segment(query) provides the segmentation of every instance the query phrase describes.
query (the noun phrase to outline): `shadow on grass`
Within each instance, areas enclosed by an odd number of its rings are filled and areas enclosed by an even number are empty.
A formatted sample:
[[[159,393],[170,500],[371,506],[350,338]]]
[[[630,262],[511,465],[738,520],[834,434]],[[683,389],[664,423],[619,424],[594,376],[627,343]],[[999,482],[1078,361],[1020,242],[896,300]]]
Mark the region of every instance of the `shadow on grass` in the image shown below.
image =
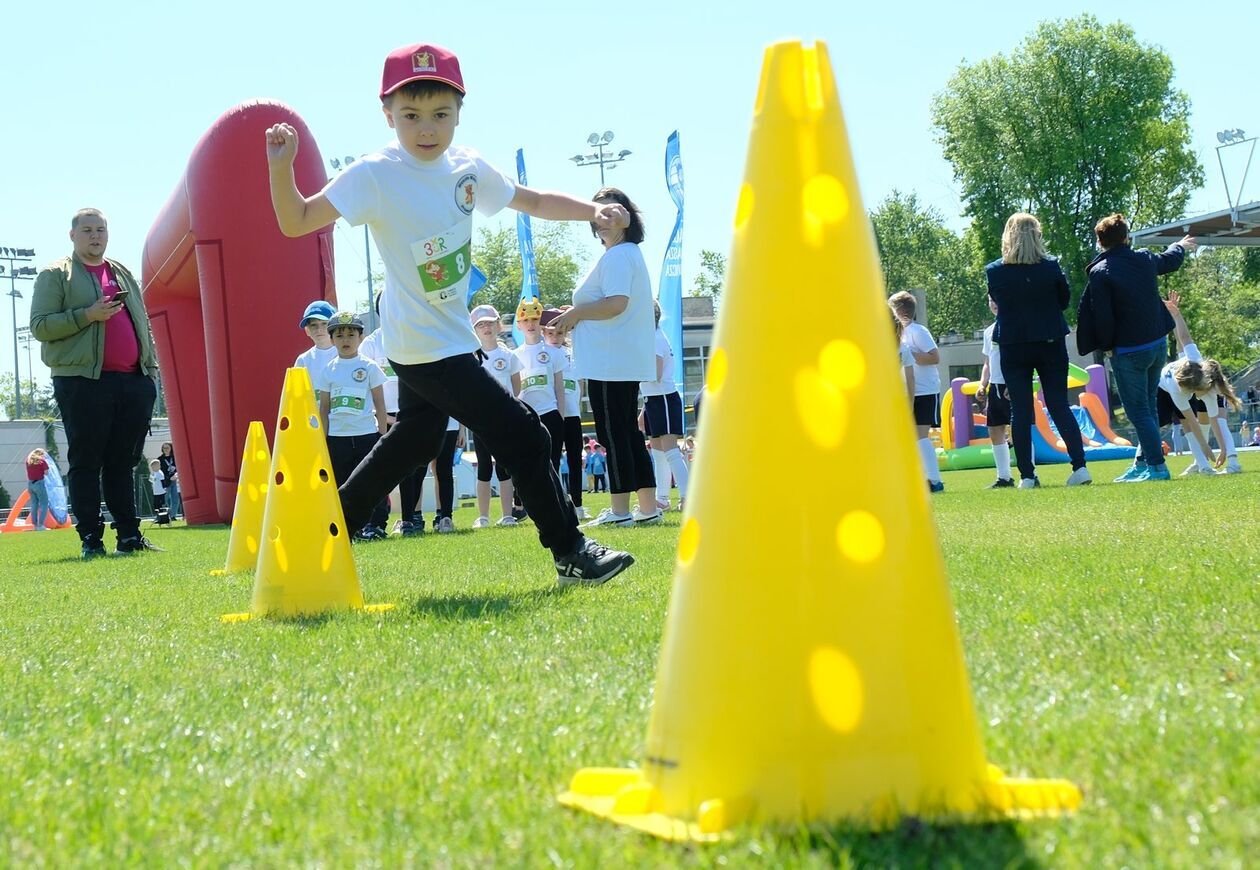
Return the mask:
[[[931,824],[912,817],[903,820],[894,830],[877,833],[851,828],[829,828],[812,826],[799,832],[798,844],[803,851],[829,854],[834,864],[844,855],[856,866],[905,867],[1036,868],[1044,865],[1028,853],[1016,824],[1008,821],[976,824]]]
[[[470,594],[460,594],[448,596],[428,596],[417,599],[410,607],[413,613],[451,620],[478,620],[486,618],[511,617],[520,616],[533,611],[563,592],[553,587],[516,595],[488,594],[484,595]]]

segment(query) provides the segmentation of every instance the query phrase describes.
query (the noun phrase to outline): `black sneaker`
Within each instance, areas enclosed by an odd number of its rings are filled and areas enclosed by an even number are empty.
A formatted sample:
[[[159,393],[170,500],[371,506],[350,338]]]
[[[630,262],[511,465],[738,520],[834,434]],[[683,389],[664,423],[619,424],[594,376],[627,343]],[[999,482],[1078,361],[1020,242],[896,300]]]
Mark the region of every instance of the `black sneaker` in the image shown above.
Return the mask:
[[[1006,488],[1015,488],[1017,483],[1011,478],[999,478],[985,488],[987,489]]]
[[[943,481],[936,481],[928,480],[928,486],[929,492],[933,494],[943,492],[945,488]]]
[[[395,530],[400,536],[407,537],[411,537],[423,535],[425,531],[425,523],[419,522],[400,520],[396,525]]]
[[[147,551],[158,552],[164,552],[164,550],[153,545],[148,539],[141,535],[138,535],[130,537],[118,539],[115,554],[133,554]]]
[[[81,558],[85,560],[108,556],[107,552],[102,543],[98,540],[94,541],[85,541],[82,543]]]
[[[633,565],[635,560],[629,553],[609,549],[584,536],[565,557],[555,559],[555,564],[558,574],[558,584],[562,587],[577,585],[600,585]]]
[[[363,542],[385,540],[388,536],[384,529],[371,524],[367,524],[352,535],[352,541]]]

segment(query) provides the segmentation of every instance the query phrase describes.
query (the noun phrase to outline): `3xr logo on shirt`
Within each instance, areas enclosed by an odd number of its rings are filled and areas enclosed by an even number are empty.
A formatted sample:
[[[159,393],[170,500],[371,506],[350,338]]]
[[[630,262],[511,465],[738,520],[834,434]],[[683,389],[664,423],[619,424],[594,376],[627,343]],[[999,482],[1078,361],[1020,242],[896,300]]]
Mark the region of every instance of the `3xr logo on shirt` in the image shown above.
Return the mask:
[[[457,180],[455,191],[455,198],[457,206],[466,214],[471,214],[475,206],[477,179],[475,173],[466,173]]]

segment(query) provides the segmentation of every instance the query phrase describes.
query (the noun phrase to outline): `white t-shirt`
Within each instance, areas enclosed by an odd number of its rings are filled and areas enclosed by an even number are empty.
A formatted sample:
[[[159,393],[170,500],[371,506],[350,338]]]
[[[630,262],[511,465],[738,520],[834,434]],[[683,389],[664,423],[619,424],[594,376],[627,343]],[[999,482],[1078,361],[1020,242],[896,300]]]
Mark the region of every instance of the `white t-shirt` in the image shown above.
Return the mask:
[[[386,275],[381,314],[385,342],[393,361],[403,364],[427,363],[476,350],[479,345],[470,327],[466,301],[472,266],[471,245],[473,209],[489,217],[507,206],[515,195],[516,184],[468,147],[452,146],[437,160],[423,163],[410,155],[396,141],[352,163],[328,183],[322,192],[351,225],[368,224],[384,263]]]
[[[316,387],[317,392],[328,393],[330,398],[329,429],[328,435],[335,437],[372,434],[378,431],[371,391],[374,387],[383,387],[386,379],[380,367],[375,362],[360,355],[346,359],[337,356],[326,366]]]
[[[554,348],[544,342],[540,341],[535,345],[524,344],[514,350],[522,366],[521,377],[522,389],[520,398],[540,416],[551,411],[558,410],[554,386],[557,377],[562,377],[565,366],[565,356],[562,349]]]
[[[937,345],[926,327],[913,321],[903,329],[902,343],[914,352],[926,353],[936,349]],[[939,395],[941,386],[938,365],[923,365],[916,362],[914,366],[915,380],[915,395]]]
[[[1004,385],[1005,381],[1002,372],[1000,360],[1000,347],[992,341],[996,323],[990,325],[984,330],[983,339],[983,353],[988,357],[990,373],[989,383]]]
[[[899,359],[899,364],[902,369],[908,366],[913,366],[914,362],[912,354],[909,348],[903,344],[898,345]]]
[[[1213,388],[1201,394],[1183,390],[1176,382],[1173,371],[1182,359],[1201,363],[1203,358],[1195,343],[1185,345],[1176,361],[1166,364],[1160,372],[1159,387],[1168,393],[1177,409],[1185,414],[1190,411],[1190,397],[1197,397],[1206,404],[1206,414],[1210,419],[1218,415],[1218,391]]]
[[[377,363],[385,376],[386,380],[383,387],[384,398],[387,414],[396,415],[399,409],[398,402],[399,391],[397,374],[392,367],[385,350],[382,330],[378,328],[365,338],[358,349],[360,355]]]
[[[619,316],[605,320],[582,320],[573,331],[573,352],[578,378],[614,382],[641,382],[655,379],[654,316],[650,277],[640,247],[632,243],[622,243],[606,251],[575,290],[572,301],[575,306],[599,301],[612,296],[625,296],[629,299],[627,307]]]
[[[492,351],[481,351],[482,358],[482,367],[495,378],[509,395],[514,395],[512,384],[512,375],[520,372],[522,368],[520,360],[516,354],[501,345],[497,345]]]
[[[565,406],[561,414],[565,417],[580,417],[580,397],[577,378],[575,372],[575,368],[570,350],[564,346],[557,347],[552,345],[553,349],[564,354],[564,367],[560,375],[564,378]]]
[[[150,477],[152,490],[153,495],[165,495],[164,479],[161,471],[151,471]]]
[[[327,364],[338,356],[337,349],[333,346],[322,349],[313,346],[297,357],[292,367],[301,367],[307,369],[313,387],[318,389],[317,385]]]
[[[664,367],[661,379],[641,382],[640,391],[643,396],[666,396],[678,391],[673,379],[674,367],[674,354],[667,337],[659,327],[655,331],[655,346],[654,355],[658,358],[664,357]],[[654,359],[654,368],[657,363]]]

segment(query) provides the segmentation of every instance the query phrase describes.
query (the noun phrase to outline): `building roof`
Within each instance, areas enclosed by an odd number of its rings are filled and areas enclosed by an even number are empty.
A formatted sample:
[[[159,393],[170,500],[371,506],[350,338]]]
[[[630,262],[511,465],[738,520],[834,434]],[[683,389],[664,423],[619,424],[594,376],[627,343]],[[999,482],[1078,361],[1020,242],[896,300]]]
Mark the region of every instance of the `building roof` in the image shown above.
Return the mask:
[[[1164,225],[1146,228],[1132,232],[1133,246],[1157,246],[1175,243],[1188,234],[1195,237],[1200,244],[1208,246],[1260,246],[1260,202],[1253,202],[1238,207],[1195,217],[1189,217]]]

